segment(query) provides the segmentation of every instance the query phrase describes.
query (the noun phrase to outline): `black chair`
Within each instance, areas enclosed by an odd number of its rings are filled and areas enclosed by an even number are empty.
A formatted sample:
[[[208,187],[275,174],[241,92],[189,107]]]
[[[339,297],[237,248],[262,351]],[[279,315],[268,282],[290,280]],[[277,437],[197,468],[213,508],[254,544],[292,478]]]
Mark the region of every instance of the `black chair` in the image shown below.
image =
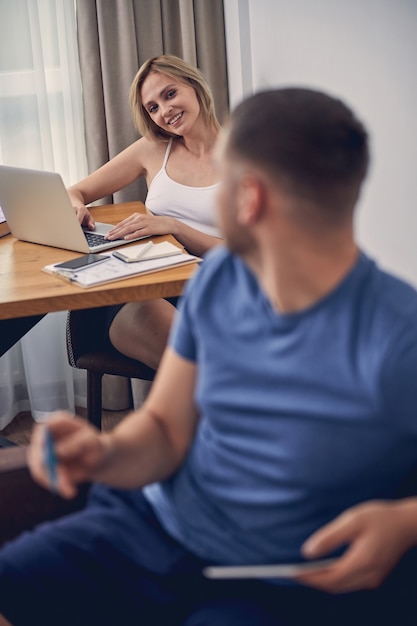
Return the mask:
[[[69,364],[75,368],[87,370],[87,419],[97,427],[101,429],[102,399],[102,376],[106,374],[152,381],[155,375],[155,370],[140,362],[125,356],[113,348],[107,336],[105,317],[106,307],[72,311],[68,311],[66,333],[66,341]]]

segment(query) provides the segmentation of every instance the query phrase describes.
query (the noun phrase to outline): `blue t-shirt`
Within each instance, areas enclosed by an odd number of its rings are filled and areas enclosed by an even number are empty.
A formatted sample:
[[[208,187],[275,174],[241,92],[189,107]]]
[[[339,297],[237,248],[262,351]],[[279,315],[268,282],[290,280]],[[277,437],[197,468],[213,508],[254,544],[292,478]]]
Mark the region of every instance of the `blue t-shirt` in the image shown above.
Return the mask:
[[[198,364],[196,400],[201,416],[195,439],[183,466],[169,480],[146,487],[145,492],[164,528],[187,548],[205,559],[224,564],[301,561],[300,545],[315,530],[355,503],[374,498],[390,498],[417,460],[417,293],[411,286],[379,269],[364,253],[338,287],[306,311],[283,315],[274,310],[251,271],[241,260],[221,247],[212,252],[189,284],[169,342],[178,354]]]

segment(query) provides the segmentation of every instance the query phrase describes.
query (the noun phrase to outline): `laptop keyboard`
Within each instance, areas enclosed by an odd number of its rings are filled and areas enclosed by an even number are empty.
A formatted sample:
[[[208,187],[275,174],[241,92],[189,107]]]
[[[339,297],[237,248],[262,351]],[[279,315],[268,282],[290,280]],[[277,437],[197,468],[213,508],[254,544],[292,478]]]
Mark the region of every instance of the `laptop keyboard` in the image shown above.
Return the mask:
[[[88,231],[84,231],[85,236],[88,244],[91,247],[97,246],[108,242],[107,238],[106,240],[104,236],[104,235]],[[116,240],[111,240],[114,241],[118,241]],[[122,239],[124,238],[119,238]]]

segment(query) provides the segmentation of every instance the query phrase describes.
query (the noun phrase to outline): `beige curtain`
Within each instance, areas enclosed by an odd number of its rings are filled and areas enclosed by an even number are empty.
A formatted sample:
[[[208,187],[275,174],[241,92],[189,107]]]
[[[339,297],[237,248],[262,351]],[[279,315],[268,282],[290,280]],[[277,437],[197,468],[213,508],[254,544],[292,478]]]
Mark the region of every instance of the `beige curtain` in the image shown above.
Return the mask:
[[[219,121],[223,121],[228,111],[228,97],[223,0],[77,0],[77,28],[83,91],[88,167],[90,172],[96,169],[138,138],[132,122],[128,101],[129,86],[141,64],[150,57],[165,53],[179,56],[201,69],[212,89]],[[140,180],[110,197],[105,199],[106,203],[144,199],[146,192],[144,181]]]

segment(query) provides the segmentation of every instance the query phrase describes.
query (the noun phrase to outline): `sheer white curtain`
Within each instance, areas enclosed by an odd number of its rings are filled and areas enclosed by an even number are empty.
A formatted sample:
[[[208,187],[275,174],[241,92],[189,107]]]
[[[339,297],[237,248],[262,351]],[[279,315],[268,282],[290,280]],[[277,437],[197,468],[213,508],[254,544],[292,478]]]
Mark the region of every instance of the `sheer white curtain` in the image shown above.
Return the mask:
[[[66,186],[87,175],[85,150],[81,86],[78,57],[74,0],[0,0],[0,162],[4,164],[60,172]],[[4,428],[19,411],[30,410],[34,418],[40,420],[44,414],[59,408],[74,409],[74,404],[85,405],[83,373],[74,371],[68,364],[65,343],[65,328],[66,312],[46,315],[25,337],[0,359],[0,429]]]

